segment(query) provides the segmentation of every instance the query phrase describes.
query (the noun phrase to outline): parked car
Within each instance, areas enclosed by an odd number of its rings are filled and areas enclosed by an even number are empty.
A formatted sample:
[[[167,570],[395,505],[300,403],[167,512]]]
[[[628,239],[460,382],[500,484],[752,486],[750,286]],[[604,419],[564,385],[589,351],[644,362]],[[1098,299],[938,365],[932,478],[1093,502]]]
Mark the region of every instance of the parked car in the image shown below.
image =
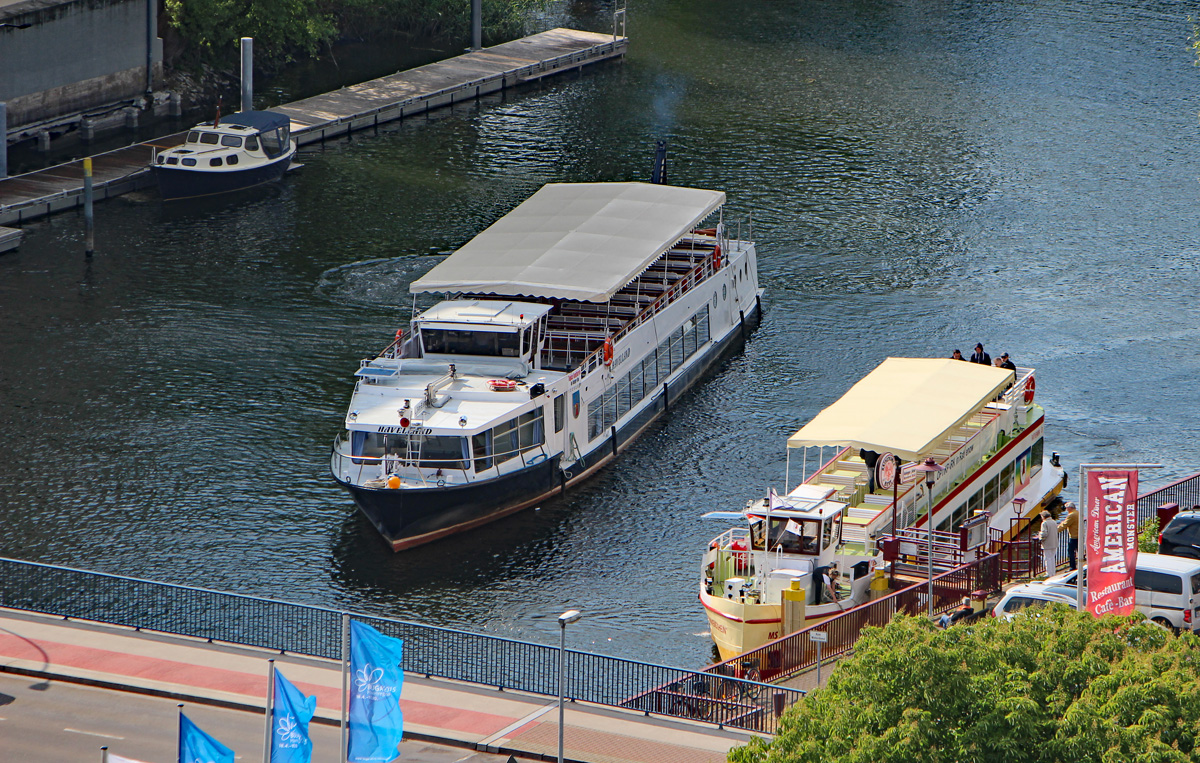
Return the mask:
[[[1175,630],[1200,630],[1200,561],[1171,555],[1139,553],[1134,578],[1136,608],[1152,621]],[[1048,577],[1043,586],[1074,592],[1078,571],[1071,571]]]
[[[1167,524],[1158,535],[1158,553],[1195,559],[1200,559],[1200,511],[1186,511],[1177,513]]]
[[[1010,620],[1018,613],[1026,609],[1045,606],[1050,603],[1059,603],[1074,609],[1076,603],[1073,589],[1068,590],[1062,586],[1050,586],[1040,582],[1033,582],[1014,586],[1006,591],[991,613],[994,617]]]

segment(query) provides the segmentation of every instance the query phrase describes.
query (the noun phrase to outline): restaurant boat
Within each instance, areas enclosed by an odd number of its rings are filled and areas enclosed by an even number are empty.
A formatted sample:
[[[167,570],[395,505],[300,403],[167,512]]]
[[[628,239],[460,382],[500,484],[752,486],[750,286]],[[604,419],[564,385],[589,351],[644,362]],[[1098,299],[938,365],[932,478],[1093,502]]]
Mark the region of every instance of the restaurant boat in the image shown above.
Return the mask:
[[[295,142],[290,137],[290,119],[285,115],[268,111],[248,111],[236,113],[198,125],[187,133],[184,144],[156,153],[152,166],[163,200],[170,201],[199,198],[248,189],[278,180],[290,166],[297,150]]]
[[[889,358],[787,440],[789,483],[793,449],[803,450],[801,483],[783,495],[769,494],[736,514],[748,525],[728,530],[710,541],[702,560],[699,598],[707,614],[712,637],[723,661],[868,601],[874,569],[883,567],[876,541],[885,537],[906,537],[913,553],[924,553],[920,537],[927,538],[929,499],[920,466],[929,459],[944,468],[932,486],[934,539],[941,547],[947,536],[967,526],[980,538],[1013,538],[1065,485],[1065,474],[1055,457],[1044,456],[1044,410],[1035,403],[1034,369],[1009,370],[950,359]],[[835,563],[848,585],[837,602],[822,596],[824,575]],[[807,474],[810,454],[816,469]],[[935,552],[935,575],[940,566]]]
[[[612,460],[726,353],[739,348],[760,311],[754,243],[731,236],[721,216],[725,193],[645,183],[548,184],[411,285],[412,294],[442,293],[449,298],[418,314],[382,353],[361,363],[342,434],[333,443],[331,471],[394,550],[405,549],[486,523],[540,502],[588,477]]]

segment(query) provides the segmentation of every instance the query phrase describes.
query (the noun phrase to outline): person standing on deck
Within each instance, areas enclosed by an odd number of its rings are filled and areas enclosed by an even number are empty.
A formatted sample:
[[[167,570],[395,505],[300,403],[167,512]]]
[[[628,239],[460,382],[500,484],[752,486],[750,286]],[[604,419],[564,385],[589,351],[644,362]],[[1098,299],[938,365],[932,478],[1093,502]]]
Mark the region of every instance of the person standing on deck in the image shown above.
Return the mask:
[[[985,351],[983,346],[980,342],[975,347],[975,351],[970,358],[970,362],[990,366],[992,365],[992,360],[990,355]]]
[[[1065,506],[1067,510],[1067,515],[1060,528],[1068,532],[1068,553],[1070,569],[1077,570],[1077,557],[1079,526],[1079,516],[1077,508],[1073,502],[1067,502]]]
[[[966,358],[963,357],[959,349],[954,349],[951,356],[951,359],[966,361]]]
[[[1001,355],[997,365],[1001,368],[1014,371],[1016,370],[1016,365],[1010,360],[1008,352]]]
[[[1042,523],[1038,535],[1042,549],[1044,565],[1047,577],[1056,573],[1056,561],[1058,542],[1058,525],[1047,510],[1042,510],[1041,515]]]

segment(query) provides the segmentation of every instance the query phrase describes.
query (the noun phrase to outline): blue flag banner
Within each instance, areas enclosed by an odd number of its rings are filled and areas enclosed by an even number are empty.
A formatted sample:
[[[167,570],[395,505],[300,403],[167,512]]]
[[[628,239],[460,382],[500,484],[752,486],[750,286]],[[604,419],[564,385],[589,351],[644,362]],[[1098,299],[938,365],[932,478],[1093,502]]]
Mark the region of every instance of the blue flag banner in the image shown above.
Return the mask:
[[[284,677],[281,671],[275,670],[274,704],[272,715],[272,727],[270,763],[311,763],[312,745],[309,735],[309,724],[316,711],[316,696],[306,696]]]
[[[350,654],[351,659],[348,763],[385,763],[399,757],[398,745],[402,739],[403,718],[399,703],[403,680],[401,667],[403,640],[385,636],[366,624],[351,620]]]
[[[179,737],[179,763],[234,763],[235,752],[201,729],[192,722],[181,712],[180,716]]]

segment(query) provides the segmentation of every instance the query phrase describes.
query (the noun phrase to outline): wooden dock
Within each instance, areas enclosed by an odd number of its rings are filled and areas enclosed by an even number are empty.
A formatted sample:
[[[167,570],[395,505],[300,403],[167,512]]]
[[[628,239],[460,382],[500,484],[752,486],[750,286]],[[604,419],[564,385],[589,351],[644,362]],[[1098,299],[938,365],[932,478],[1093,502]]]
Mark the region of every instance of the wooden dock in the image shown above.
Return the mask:
[[[558,28],[513,41],[273,108],[291,118],[293,136],[301,146],[479,97],[497,91],[625,55],[628,37]],[[0,225],[16,224],[83,204],[83,174],[81,159],[37,171],[0,180]],[[182,132],[92,156],[94,199],[101,200],[153,184],[149,169],[155,151],[181,144],[186,133]]]

